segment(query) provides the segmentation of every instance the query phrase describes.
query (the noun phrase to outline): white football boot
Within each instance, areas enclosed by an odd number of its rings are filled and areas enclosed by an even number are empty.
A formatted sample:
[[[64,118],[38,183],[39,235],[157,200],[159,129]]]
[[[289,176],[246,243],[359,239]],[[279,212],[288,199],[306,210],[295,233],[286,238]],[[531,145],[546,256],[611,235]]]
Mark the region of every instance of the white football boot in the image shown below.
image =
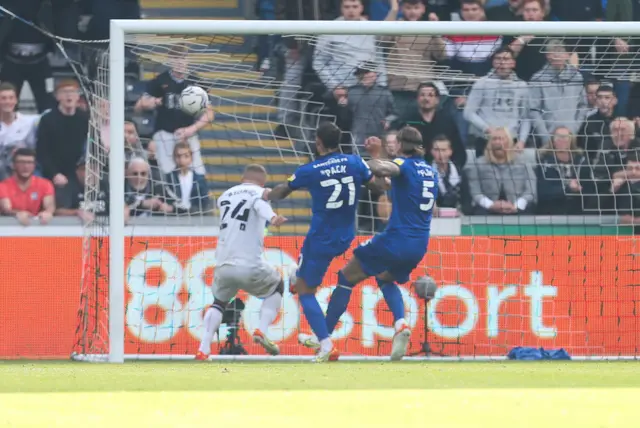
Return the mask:
[[[393,339],[392,344],[392,351],[390,357],[391,361],[399,361],[405,356],[411,335],[411,330],[406,322],[402,322],[396,329]]]
[[[318,363],[333,362],[338,361],[339,357],[339,352],[336,347],[333,343],[332,346],[329,350],[324,350],[323,351],[321,347],[311,362]]]
[[[308,348],[316,350],[319,350],[320,346],[320,343],[315,335],[311,334],[300,333],[298,336],[298,343]]]

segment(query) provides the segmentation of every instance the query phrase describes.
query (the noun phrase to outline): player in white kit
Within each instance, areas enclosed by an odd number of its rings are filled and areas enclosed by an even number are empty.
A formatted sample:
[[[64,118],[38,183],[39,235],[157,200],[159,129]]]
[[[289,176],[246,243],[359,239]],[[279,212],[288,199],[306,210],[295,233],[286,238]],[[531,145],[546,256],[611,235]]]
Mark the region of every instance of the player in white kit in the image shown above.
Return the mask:
[[[227,190],[220,197],[217,202],[220,218],[220,230],[216,252],[216,266],[212,290],[215,302],[207,311],[204,318],[205,329],[196,359],[204,360],[208,359],[212,339],[221,324],[226,305],[242,290],[256,297],[264,299],[261,307],[259,328],[253,332],[253,341],[263,346],[270,355],[279,354],[279,347],[266,336],[268,326],[274,321],[281,307],[284,284],[279,272],[263,260],[264,232],[266,222],[278,227],[288,219],[276,214],[268,203],[263,199],[264,187],[267,181],[267,171],[260,165],[253,164],[246,167],[242,179],[242,183]]]

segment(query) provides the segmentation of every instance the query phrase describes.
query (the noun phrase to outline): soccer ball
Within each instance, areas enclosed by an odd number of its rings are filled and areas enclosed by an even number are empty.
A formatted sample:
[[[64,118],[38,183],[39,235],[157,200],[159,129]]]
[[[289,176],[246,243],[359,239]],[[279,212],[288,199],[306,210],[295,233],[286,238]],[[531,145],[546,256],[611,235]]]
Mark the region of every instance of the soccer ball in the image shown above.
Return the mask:
[[[437,285],[435,281],[432,277],[428,276],[421,276],[413,283],[413,287],[416,295],[422,299],[431,300],[435,295],[437,289]]]
[[[204,112],[204,110],[209,106],[209,100],[207,92],[203,88],[196,86],[190,86],[182,90],[179,101],[179,106],[182,111],[192,116],[196,116]]]

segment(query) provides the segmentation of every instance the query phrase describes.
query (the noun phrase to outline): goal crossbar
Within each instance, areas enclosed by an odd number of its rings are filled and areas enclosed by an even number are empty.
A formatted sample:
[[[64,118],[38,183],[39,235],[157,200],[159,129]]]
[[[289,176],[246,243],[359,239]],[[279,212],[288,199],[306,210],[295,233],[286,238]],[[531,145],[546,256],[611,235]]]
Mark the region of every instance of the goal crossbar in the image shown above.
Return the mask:
[[[495,22],[491,21],[475,22],[465,21],[427,22],[385,21],[361,21],[356,24],[346,21],[272,21],[250,20],[238,21],[200,20],[111,20],[111,46],[115,43],[114,36],[118,37],[118,32],[125,34],[182,34],[231,35],[235,34],[258,35],[277,35],[296,34],[319,35],[323,34],[354,35],[361,34],[384,35],[507,35],[516,36],[524,34],[534,34],[540,36],[624,36],[637,35],[639,31],[636,22]]]

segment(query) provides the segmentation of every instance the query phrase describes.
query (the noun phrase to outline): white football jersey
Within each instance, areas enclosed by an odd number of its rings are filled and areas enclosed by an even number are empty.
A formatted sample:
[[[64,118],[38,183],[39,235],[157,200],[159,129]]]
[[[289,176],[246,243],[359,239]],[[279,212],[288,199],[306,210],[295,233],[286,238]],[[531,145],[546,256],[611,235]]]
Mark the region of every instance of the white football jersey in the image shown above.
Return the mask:
[[[243,183],[227,190],[220,196],[217,202],[220,218],[220,229],[216,251],[216,266],[231,265],[243,265],[252,266],[261,262],[264,245],[264,230],[267,222],[276,215],[269,204],[261,198],[265,189],[255,184]]]
[[[35,148],[36,144],[36,137],[37,127],[40,117],[39,115],[21,114],[23,113],[16,113],[16,118],[12,124],[8,126],[2,122],[0,122],[0,147],[20,147]]]

